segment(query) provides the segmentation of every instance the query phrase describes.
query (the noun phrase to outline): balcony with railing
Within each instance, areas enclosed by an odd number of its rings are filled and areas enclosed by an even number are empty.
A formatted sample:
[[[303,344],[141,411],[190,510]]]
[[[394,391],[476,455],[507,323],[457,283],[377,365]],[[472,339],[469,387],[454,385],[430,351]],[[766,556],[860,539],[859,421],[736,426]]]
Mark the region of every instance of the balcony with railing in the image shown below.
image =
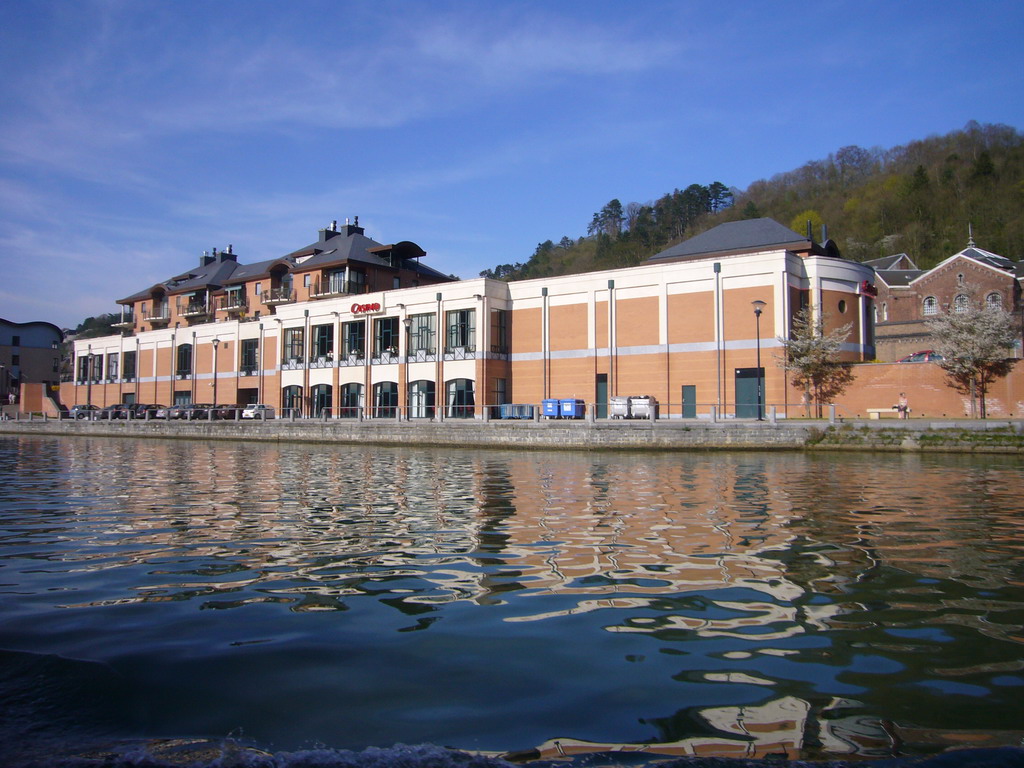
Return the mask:
[[[239,376],[252,376],[257,375],[258,371],[258,366],[254,363],[241,363],[239,370]]]
[[[167,324],[170,320],[170,308],[167,302],[156,303],[151,309],[144,310],[142,314],[145,321],[152,325]]]
[[[262,294],[261,300],[263,305],[269,307],[292,303],[296,302],[296,295],[295,291],[287,288],[273,288]]]
[[[476,358],[476,349],[475,345],[464,345],[460,346],[445,346],[443,358],[445,361],[462,360],[470,360]]]
[[[407,362],[432,362],[436,361],[436,349],[432,347],[426,347],[410,350],[407,356]]]
[[[394,346],[389,346],[375,351],[375,355],[371,360],[371,365],[394,364],[399,363],[398,347]]]
[[[365,291],[365,283],[345,280],[339,276],[332,276],[325,278],[317,278],[310,287],[310,299],[316,299],[329,298],[352,294],[357,294]]]
[[[111,324],[111,327],[121,330],[130,330],[134,328],[135,324],[135,316],[133,311],[123,311],[120,320]]]
[[[192,298],[185,300],[179,300],[176,307],[178,316],[189,319],[197,319],[207,317],[211,314],[210,304],[205,298]]]
[[[231,291],[225,295],[217,298],[216,307],[217,311],[224,311],[232,315],[239,314],[245,314],[248,309],[248,302],[246,296],[240,291]]]
[[[289,355],[282,359],[281,364],[281,370],[298,370],[303,368],[305,364],[305,359],[303,355],[299,354],[297,355]]]

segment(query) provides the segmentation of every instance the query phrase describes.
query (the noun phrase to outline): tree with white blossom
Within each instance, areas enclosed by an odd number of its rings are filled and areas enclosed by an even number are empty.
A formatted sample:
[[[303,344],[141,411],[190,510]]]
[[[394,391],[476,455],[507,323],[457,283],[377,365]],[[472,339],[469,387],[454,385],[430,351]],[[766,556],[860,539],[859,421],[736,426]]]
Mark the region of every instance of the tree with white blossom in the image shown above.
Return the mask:
[[[1008,374],[1017,360],[1009,357],[1019,335],[1013,317],[999,305],[981,304],[973,300],[957,307],[954,311],[939,315],[929,320],[927,324],[934,340],[933,349],[943,358],[938,363],[945,372],[953,387],[958,391],[969,396],[972,417],[976,412],[982,419],[987,417],[986,396],[992,383]]]

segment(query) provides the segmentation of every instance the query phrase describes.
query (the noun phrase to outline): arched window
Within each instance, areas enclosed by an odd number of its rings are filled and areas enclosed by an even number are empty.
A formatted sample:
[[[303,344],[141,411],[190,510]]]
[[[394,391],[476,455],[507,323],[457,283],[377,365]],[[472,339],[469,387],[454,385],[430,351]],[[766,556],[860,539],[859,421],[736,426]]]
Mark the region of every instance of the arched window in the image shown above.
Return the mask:
[[[285,411],[284,415],[289,416],[292,412],[296,415],[302,415],[303,410],[302,403],[302,387],[297,385],[286,386],[282,391],[282,404]]]
[[[933,296],[927,296],[923,302],[923,314],[926,316],[938,314],[939,308],[937,299]]]
[[[357,418],[361,416],[364,404],[363,395],[363,385],[359,383],[348,383],[341,386],[340,393],[340,411],[339,416],[345,418]]]
[[[395,418],[398,405],[398,386],[396,382],[385,381],[373,385],[373,414],[374,418]]]
[[[954,313],[963,313],[967,312],[970,306],[970,298],[965,294],[959,294],[954,298],[953,307]]]
[[[888,312],[887,303],[883,302],[882,307],[882,321],[888,321]]]
[[[435,386],[433,381],[425,380],[419,380],[409,383],[409,418],[432,418],[434,414],[435,400]]]
[[[990,292],[986,297],[986,304],[988,307],[999,308],[1002,306],[1002,297],[1000,293],[996,292]]]
[[[327,384],[320,384],[311,387],[311,415],[315,418],[324,415],[325,409],[329,414],[332,407],[332,386]]]
[[[446,417],[451,418],[473,418],[475,405],[474,384],[473,380],[467,379],[455,379],[447,382]]]

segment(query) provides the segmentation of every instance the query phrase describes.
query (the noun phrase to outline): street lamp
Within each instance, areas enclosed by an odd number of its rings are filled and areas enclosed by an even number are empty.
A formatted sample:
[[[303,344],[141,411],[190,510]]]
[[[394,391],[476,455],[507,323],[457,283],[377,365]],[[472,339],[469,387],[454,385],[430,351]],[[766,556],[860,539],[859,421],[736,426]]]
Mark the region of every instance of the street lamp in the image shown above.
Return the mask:
[[[406,420],[411,420],[413,403],[412,398],[412,394],[409,388],[409,382],[410,378],[409,365],[412,356],[411,341],[411,336],[412,318],[407,315],[402,321],[405,329],[405,341],[406,361],[404,381],[405,388],[406,410]]]
[[[760,319],[763,309],[766,305],[766,301],[756,300],[751,303],[754,309],[756,332],[756,347],[757,351],[756,356],[757,394],[757,420],[762,422],[763,418],[762,412],[763,394],[763,381],[761,365],[761,356],[760,352],[761,348],[760,337]]]
[[[214,348],[213,371],[213,404],[218,405],[217,392],[217,370],[218,352],[220,341],[217,337],[212,341]]]

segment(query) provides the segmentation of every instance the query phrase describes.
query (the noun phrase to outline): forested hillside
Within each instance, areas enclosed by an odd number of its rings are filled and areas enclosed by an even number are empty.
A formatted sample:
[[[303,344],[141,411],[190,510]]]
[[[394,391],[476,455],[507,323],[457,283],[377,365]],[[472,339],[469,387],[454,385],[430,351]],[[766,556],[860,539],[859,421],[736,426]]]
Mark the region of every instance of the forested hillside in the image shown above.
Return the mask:
[[[480,275],[505,279],[523,279],[634,265],[675,243],[727,221],[768,216],[803,234],[810,219],[817,240],[823,224],[827,225],[829,237],[836,241],[845,257],[861,261],[902,252],[908,253],[922,269],[929,267],[967,246],[969,224],[978,246],[1015,260],[1024,258],[1024,136],[1013,127],[970,123],[962,130],[889,149],[844,146],[826,158],[752,184],[743,192],[717,181],[707,185],[695,183],[645,203],[611,201],[593,215],[585,236],[543,241],[525,262],[495,266]]]

